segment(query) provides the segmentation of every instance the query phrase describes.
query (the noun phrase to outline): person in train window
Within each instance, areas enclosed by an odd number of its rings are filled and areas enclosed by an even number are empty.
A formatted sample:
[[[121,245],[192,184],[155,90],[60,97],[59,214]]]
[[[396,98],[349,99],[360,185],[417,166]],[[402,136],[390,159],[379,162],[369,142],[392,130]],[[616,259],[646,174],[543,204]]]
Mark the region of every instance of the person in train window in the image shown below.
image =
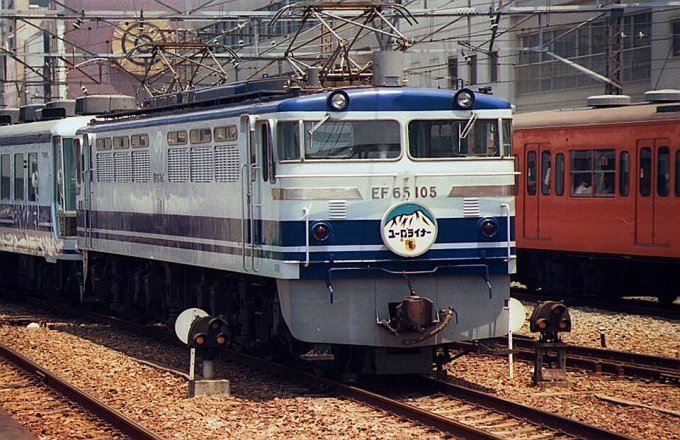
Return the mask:
[[[592,189],[589,182],[585,180],[584,180],[576,187],[574,191],[574,195],[591,195],[592,191]]]

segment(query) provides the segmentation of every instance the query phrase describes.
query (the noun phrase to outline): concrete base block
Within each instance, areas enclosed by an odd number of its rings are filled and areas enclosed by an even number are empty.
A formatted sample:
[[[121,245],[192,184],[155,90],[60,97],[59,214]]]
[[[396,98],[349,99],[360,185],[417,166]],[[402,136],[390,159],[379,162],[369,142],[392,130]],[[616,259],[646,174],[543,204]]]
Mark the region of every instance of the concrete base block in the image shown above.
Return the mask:
[[[203,396],[207,397],[212,396],[223,396],[230,397],[230,384],[229,380],[223,379],[209,379],[211,380],[203,379],[199,380],[189,381],[189,397]]]

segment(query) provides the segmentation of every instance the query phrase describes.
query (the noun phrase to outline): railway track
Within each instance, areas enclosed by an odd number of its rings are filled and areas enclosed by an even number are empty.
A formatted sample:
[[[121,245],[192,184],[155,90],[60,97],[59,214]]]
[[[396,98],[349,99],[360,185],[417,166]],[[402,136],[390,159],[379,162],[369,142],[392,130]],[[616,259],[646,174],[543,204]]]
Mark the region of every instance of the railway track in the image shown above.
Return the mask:
[[[558,301],[563,300],[567,306],[578,306],[591,307],[610,311],[669,319],[678,320],[680,316],[680,304],[676,303],[668,305],[664,305],[657,302],[646,301],[639,299],[621,299],[614,301],[609,301],[599,300],[593,297],[564,297],[557,295],[553,295],[548,292],[533,292],[515,287],[511,289],[511,296],[519,300],[530,302],[549,301]]]
[[[415,405],[408,400],[414,395],[400,399],[377,390],[369,384],[355,386],[328,379],[284,365],[270,362],[244,353],[227,350],[220,354],[227,359],[264,371],[287,378],[313,389],[318,389],[355,400],[457,437],[476,439],[503,439],[521,437],[563,439],[581,438],[594,439],[622,439],[629,438],[600,428],[472,390],[424,377],[411,377],[411,391],[427,389],[433,395],[424,397],[428,402]],[[91,318],[167,341],[178,341],[175,335],[156,327],[142,326],[115,318],[93,314]],[[396,386],[393,380],[387,386]]]
[[[399,391],[397,399],[406,402],[410,405],[417,405],[420,409],[457,421],[462,421],[465,425],[482,429],[486,438],[537,438],[564,439],[578,438],[593,439],[624,439],[628,437],[551,413],[493,396],[493,395],[428,377],[418,376],[412,378],[408,385],[411,391]],[[389,391],[389,395],[395,395],[395,391]]]
[[[62,412],[71,416],[75,411],[79,411],[95,415],[96,419],[90,416],[84,416],[91,423],[91,427],[83,427],[82,438],[93,434],[88,430],[93,429],[103,430],[113,437],[125,436],[131,438],[143,440],[161,440],[158,436],[110,407],[97,400],[70,383],[62,379],[19,353],[0,343],[0,357],[23,371],[25,375],[31,376],[25,386],[29,386],[35,379],[63,397],[65,401],[75,403],[79,409],[74,409],[72,404],[64,403],[68,408],[68,412],[54,407],[54,398],[50,396],[46,398],[44,393],[38,397],[39,393],[32,393],[33,404],[33,411],[50,411],[54,413]],[[52,408],[46,409],[43,404],[49,401]],[[109,426],[102,428],[101,420]],[[3,374],[7,374],[7,370],[3,369]]]
[[[428,378],[411,378],[412,385],[410,390],[399,390],[397,395],[393,389],[381,390],[367,386],[354,386],[332,381],[241,353],[225,352],[224,357],[260,370],[288,378],[313,389],[319,389],[382,409],[389,413],[404,417],[436,430],[461,438],[533,438],[628,438],[619,434],[504,400],[485,393],[481,393],[449,384],[439,383]],[[141,326],[117,319],[96,314],[86,314],[79,310],[78,317],[85,318],[153,336],[162,340],[178,342],[175,334],[159,327]],[[31,317],[14,317],[25,322],[36,320]],[[67,313],[73,309],[66,308]],[[391,387],[397,386],[392,382]]]
[[[458,438],[475,439],[543,438],[548,439],[626,439],[630,438],[597,427],[509,401],[487,394],[422,376],[409,376],[407,382],[401,377],[397,385],[393,379],[380,382],[377,386],[374,382],[352,385],[316,376],[312,374],[244,354],[228,351],[223,354],[229,359],[269,373],[288,378],[313,389],[319,389],[379,408]]]
[[[619,377],[631,377],[667,383],[675,383],[680,384],[680,359],[655,356],[598,348],[570,345],[566,345],[566,363],[568,368],[587,370],[599,374],[609,374]],[[472,342],[460,342],[452,344],[453,348],[466,352],[474,352],[482,354],[493,354],[508,351],[507,338],[498,338],[491,341],[485,341],[485,345],[478,345]],[[514,358],[533,363],[535,356],[534,339],[516,335],[513,339]]]

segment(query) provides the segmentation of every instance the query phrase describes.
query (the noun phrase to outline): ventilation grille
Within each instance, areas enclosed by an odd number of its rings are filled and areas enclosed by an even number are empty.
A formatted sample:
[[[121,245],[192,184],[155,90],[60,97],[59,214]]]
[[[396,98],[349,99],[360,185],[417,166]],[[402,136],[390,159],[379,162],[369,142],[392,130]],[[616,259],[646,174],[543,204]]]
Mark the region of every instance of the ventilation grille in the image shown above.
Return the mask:
[[[213,167],[214,161],[212,148],[208,147],[202,148],[191,148],[191,178],[192,182],[205,183],[213,181]]]
[[[332,200],[328,202],[329,216],[330,219],[347,219],[347,206],[345,200]]]
[[[463,213],[464,217],[474,217],[479,216],[480,211],[479,198],[464,198],[463,207]]]
[[[132,153],[132,178],[134,182],[138,182],[145,183],[150,182],[150,155],[148,151],[136,151]]]
[[[215,148],[215,180],[218,182],[237,182],[239,179],[239,154],[236,146],[219,146]]]
[[[131,158],[129,153],[125,152],[126,153],[114,153],[114,178],[115,182],[120,183],[125,183],[132,182],[132,175]]]
[[[112,153],[99,153],[96,160],[97,164],[97,182],[114,182],[114,162]]]
[[[168,182],[188,182],[190,178],[190,154],[188,149],[170,149],[168,152]]]

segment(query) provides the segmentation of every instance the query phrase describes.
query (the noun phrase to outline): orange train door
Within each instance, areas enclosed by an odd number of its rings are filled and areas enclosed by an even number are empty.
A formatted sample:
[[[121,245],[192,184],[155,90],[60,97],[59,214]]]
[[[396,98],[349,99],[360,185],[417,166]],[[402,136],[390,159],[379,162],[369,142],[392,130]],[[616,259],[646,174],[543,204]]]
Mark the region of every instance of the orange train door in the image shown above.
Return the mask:
[[[663,228],[664,218],[662,206],[668,204],[663,202],[668,199],[670,190],[670,160],[669,141],[665,139],[646,139],[638,141],[636,158],[637,164],[637,182],[635,194],[635,244],[665,244],[669,243],[668,228]]]
[[[525,156],[524,181],[524,188],[521,189],[524,193],[522,210],[523,208],[523,213],[524,225],[522,233],[524,238],[538,238],[543,236],[540,225],[540,216],[541,202],[544,197],[550,195],[552,184],[550,174],[551,162],[551,155],[549,151],[550,144],[526,144],[524,151]]]

